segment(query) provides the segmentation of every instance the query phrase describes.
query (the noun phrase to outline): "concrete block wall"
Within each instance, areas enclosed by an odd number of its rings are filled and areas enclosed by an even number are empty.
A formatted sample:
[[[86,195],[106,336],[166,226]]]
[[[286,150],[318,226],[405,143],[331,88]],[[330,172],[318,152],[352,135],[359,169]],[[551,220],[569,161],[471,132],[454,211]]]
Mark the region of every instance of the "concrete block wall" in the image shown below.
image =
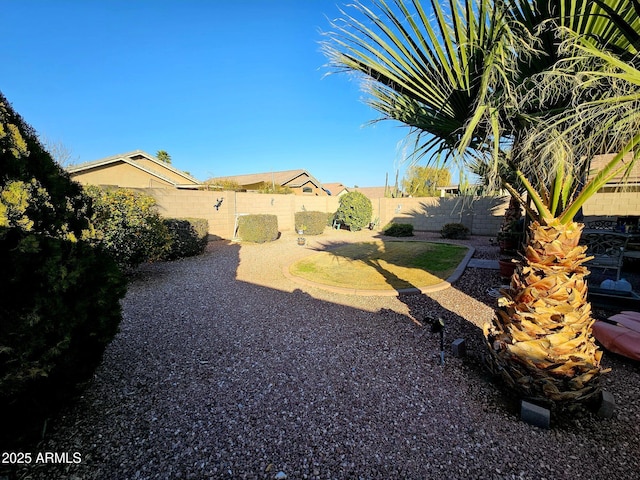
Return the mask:
[[[312,211],[335,212],[339,204],[338,196],[272,195],[245,192],[160,189],[137,189],[153,196],[157,201],[159,212],[164,217],[182,217],[203,218],[209,221],[209,234],[232,240],[237,216],[241,214],[273,214],[277,216],[280,232],[295,231],[294,218],[296,211]],[[425,197],[421,198],[380,198],[372,200],[373,219],[379,219],[379,229],[391,222],[411,223],[417,231],[439,231],[446,223],[462,223],[476,235],[494,236],[499,231],[508,203],[508,197],[454,198]],[[640,192],[624,192],[620,193],[597,193],[584,207],[585,222],[590,218],[640,215]]]
[[[232,238],[235,218],[234,211],[234,200],[233,192],[200,191],[168,189],[136,189],[155,198],[159,214],[164,217],[183,218],[202,218],[207,220],[209,224],[209,233],[224,238]],[[223,199],[218,208],[214,207]]]
[[[294,220],[295,212],[304,210],[313,211],[335,212],[338,207],[338,197],[293,195],[273,195],[245,192],[223,191],[203,191],[164,189],[136,189],[154,197],[157,203],[159,213],[165,217],[178,217],[205,218],[209,223],[209,234],[228,239],[233,239],[237,217],[246,214],[270,214],[278,216],[278,226],[280,231],[294,231]]]
[[[440,231],[445,224],[452,223],[461,223],[469,228],[476,235],[495,235],[499,229],[508,203],[508,197],[488,197],[479,199],[467,197],[446,198],[434,197],[425,197],[423,198],[412,198],[380,199],[381,227],[391,222],[412,224],[415,230],[430,231]]]
[[[294,207],[294,199],[295,195],[267,195],[258,193],[238,192],[229,192],[231,194],[235,193],[236,203],[236,214],[240,215],[247,214],[263,214],[276,215],[278,218],[278,227],[280,231],[284,231],[293,230],[293,220],[291,214]]]
[[[478,235],[495,236],[500,229],[504,220],[504,216],[509,204],[509,197],[482,197],[474,200],[471,206],[473,223],[471,227],[473,234]]]
[[[612,217],[632,215],[640,215],[640,192],[615,192],[605,193],[599,192],[586,202],[583,208],[583,212],[585,216],[604,217]]]
[[[339,198],[331,196],[294,196],[294,209],[291,213],[292,221],[294,220],[295,212],[304,211],[317,211],[329,213],[333,213],[337,211],[339,204]]]

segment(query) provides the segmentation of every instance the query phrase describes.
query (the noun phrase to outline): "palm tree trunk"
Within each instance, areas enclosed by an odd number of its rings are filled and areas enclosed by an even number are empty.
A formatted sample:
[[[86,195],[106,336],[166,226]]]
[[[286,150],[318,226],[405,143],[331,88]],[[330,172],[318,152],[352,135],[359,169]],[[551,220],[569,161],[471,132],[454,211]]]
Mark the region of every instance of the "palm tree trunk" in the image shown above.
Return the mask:
[[[489,349],[489,365],[495,373],[500,373],[508,385],[527,398],[544,401],[575,402],[586,400],[599,393],[601,374],[607,372],[600,367],[601,354],[590,331],[594,321],[591,316],[591,305],[587,301],[587,285],[585,279],[589,272],[583,263],[590,258],[585,255],[586,247],[578,245],[583,225],[573,222],[565,225],[555,220],[546,225],[533,222],[530,226],[525,254],[512,277],[509,289],[502,292],[493,322],[484,326],[484,333]]]

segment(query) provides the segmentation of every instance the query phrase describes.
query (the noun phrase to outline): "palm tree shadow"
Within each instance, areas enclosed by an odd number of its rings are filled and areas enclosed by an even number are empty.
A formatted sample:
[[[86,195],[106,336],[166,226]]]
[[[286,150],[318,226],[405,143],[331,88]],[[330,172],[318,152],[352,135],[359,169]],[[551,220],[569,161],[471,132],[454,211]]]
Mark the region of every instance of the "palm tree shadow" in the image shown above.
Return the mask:
[[[421,293],[419,285],[409,284],[386,268],[374,257],[382,249],[379,245],[372,243],[363,243],[361,249],[348,255],[334,251],[349,242],[328,242],[311,249],[321,252],[334,254],[337,261],[361,261],[376,271],[397,293],[397,298],[406,305],[409,318],[419,329],[431,364],[440,364],[443,352],[446,364],[462,368],[466,373],[480,379],[486,386],[482,394],[493,398],[492,408],[518,415],[519,399],[503,386],[498,376],[489,371],[486,359],[487,349],[485,339],[479,324],[472,319],[464,317],[444,306],[438,299],[438,294]],[[458,290],[465,301],[482,303],[488,307],[495,308],[497,299],[488,293],[504,283],[496,271],[488,271],[482,275],[486,280],[487,288],[477,288],[477,275],[462,275],[450,289]],[[392,321],[396,321],[402,314],[390,309],[381,309],[380,314]],[[456,348],[455,355],[453,343],[461,340],[464,344],[463,350]],[[444,350],[441,351],[441,336],[439,324],[443,324]],[[469,392],[470,395],[478,395],[478,392]],[[402,284],[407,284],[401,288],[396,287]]]
[[[354,244],[347,242],[331,242],[323,243],[315,247],[311,247],[311,250],[326,253],[333,255],[335,261],[360,262],[376,271],[392,289],[396,291],[398,295],[418,293],[425,285],[416,285],[405,279],[397,275],[392,271],[384,266],[382,262],[381,256],[385,251],[388,240],[381,239],[377,242],[360,242],[357,249],[335,251],[340,247]],[[440,277],[439,272],[423,269],[428,273],[444,281],[446,280]],[[386,263],[393,263],[387,259]],[[396,264],[400,267],[405,265]]]
[[[427,294],[421,292],[420,286],[412,284],[406,280],[399,277],[381,264],[376,256],[383,251],[384,239],[382,244],[368,242],[362,243],[360,248],[356,251],[352,250],[348,252],[341,251],[337,253],[336,248],[349,244],[345,242],[331,242],[322,244],[311,249],[320,252],[324,252],[334,255],[337,261],[345,260],[349,262],[359,261],[370,267],[383,277],[386,283],[396,291],[398,297],[408,308],[409,316],[413,322],[422,327],[429,326],[439,318],[455,316],[461,321],[469,322],[451,311],[443,307],[439,303]],[[482,301],[488,305],[491,300],[477,295],[478,298],[471,297],[474,300]],[[475,328],[479,333],[479,328]],[[403,287],[398,288],[399,284]]]

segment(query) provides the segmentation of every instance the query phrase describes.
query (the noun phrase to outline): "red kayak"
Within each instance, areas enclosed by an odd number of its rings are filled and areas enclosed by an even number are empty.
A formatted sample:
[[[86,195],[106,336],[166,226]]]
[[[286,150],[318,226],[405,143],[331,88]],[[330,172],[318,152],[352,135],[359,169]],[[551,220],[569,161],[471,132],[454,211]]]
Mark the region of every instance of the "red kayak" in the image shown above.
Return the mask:
[[[596,321],[593,326],[593,333],[595,337],[607,350],[635,360],[640,360],[640,312],[624,311],[614,315],[603,321]]]

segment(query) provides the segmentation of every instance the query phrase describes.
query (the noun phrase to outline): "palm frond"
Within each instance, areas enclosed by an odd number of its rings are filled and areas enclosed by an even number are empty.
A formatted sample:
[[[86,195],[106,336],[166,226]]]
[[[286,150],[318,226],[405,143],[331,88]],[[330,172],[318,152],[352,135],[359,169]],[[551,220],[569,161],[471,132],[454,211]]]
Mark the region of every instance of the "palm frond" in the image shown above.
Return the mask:
[[[553,68],[534,77],[536,88],[529,91],[523,97],[523,101],[531,101],[531,97],[541,104],[553,103],[553,97],[562,97],[570,100],[569,105],[561,111],[541,112],[525,143],[524,150],[530,155],[536,151],[541,158],[551,158],[550,151],[561,146],[574,156],[569,165],[575,181],[582,179],[591,159],[596,155],[630,150],[629,143],[635,143],[636,134],[640,129],[640,73],[637,62],[624,61],[614,53],[596,45],[587,37],[566,29],[566,38],[560,50],[565,56]],[[585,187],[590,195],[622,172],[629,171],[630,166],[619,163],[617,167],[611,164]],[[583,203],[587,200],[584,193],[576,194],[576,202]],[[579,206],[570,206],[570,212],[576,212]],[[615,161],[622,162],[621,156]]]

